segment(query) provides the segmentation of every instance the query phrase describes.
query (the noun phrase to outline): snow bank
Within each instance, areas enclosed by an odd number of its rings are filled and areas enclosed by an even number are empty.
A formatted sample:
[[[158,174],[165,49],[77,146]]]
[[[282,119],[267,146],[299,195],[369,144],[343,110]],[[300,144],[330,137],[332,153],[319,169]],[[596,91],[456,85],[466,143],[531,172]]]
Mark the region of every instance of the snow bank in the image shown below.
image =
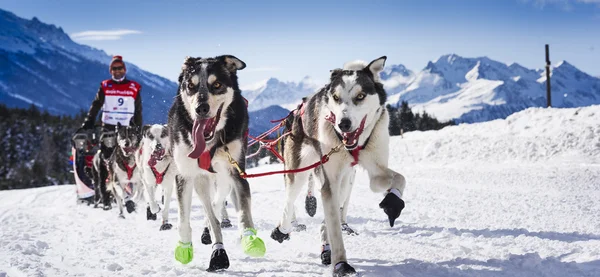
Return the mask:
[[[545,161],[571,163],[600,163],[600,105],[578,108],[530,108],[512,115],[505,119],[475,124],[464,124],[448,127],[438,131],[416,132],[409,132],[403,137],[392,137],[390,146],[392,159],[405,165],[417,162],[422,162],[446,164],[466,161],[476,163],[484,162],[489,163],[536,162]]]

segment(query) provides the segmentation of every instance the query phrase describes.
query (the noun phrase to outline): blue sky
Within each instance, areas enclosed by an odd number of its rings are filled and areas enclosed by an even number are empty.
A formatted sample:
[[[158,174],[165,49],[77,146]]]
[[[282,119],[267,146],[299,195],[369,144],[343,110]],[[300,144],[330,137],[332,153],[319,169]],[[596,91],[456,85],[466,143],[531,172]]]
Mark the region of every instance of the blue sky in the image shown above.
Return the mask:
[[[104,50],[108,53],[124,55],[125,60],[175,81],[185,56],[212,56],[231,53],[246,62],[248,67],[240,73],[240,84],[246,85],[272,77],[287,81],[298,81],[308,75],[319,81],[325,81],[330,69],[342,66],[345,61],[360,59],[369,61],[383,55],[389,56],[387,64],[403,64],[412,70],[419,71],[429,62],[445,54],[453,53],[466,57],[485,56],[508,64],[515,62],[530,68],[542,68],[544,64],[544,43],[551,44],[551,60],[555,63],[564,59],[590,74],[600,77],[600,0],[451,0],[385,1],[381,0],[347,1],[232,1],[136,1],[0,0],[0,7],[28,19],[36,16],[42,21],[60,26],[78,42]]]

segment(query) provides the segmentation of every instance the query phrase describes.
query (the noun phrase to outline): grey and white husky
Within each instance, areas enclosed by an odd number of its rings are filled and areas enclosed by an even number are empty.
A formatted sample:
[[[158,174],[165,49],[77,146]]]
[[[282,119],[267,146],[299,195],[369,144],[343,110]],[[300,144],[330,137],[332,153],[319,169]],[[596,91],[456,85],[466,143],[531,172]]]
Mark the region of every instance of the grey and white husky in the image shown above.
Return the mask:
[[[119,122],[116,128],[117,136],[117,145],[112,155],[108,166],[109,174],[107,189],[111,190],[119,207],[119,217],[124,218],[123,207],[125,204],[128,213],[135,212],[136,204],[143,195],[143,190],[141,180],[141,175],[135,159],[135,153],[138,149],[140,141],[140,127],[136,126],[122,126]]]
[[[324,163],[315,175],[322,185],[321,192],[325,220],[322,230],[323,249],[321,254],[322,264],[334,264],[333,271],[334,276],[345,276],[355,274],[355,269],[348,264],[340,226],[340,205],[345,199],[344,192],[348,192],[353,165],[358,164],[368,172],[371,190],[375,192],[385,192],[384,199],[379,205],[387,215],[391,227],[404,207],[404,202],[401,198],[405,187],[405,178],[400,174],[388,168],[389,142],[389,116],[385,106],[386,94],[378,74],[383,70],[386,59],[385,55],[367,64],[363,62],[354,62],[346,64],[343,69],[332,70],[329,83],[304,101],[302,109],[288,119],[292,123],[287,125],[292,133],[286,137],[284,147],[285,169],[290,170],[311,165],[331,150],[340,147],[341,151],[332,153],[328,162]],[[294,211],[294,202],[307,180],[310,172],[304,172],[285,175],[286,191],[286,203],[280,225],[272,231],[271,237],[281,243],[289,238],[289,234],[292,230],[292,218]]]
[[[156,214],[160,209],[156,200],[156,191],[159,186],[162,190],[163,201],[162,222],[160,230],[170,230],[172,227],[168,220],[170,203],[173,189],[175,182],[176,169],[172,162],[170,142],[168,134],[168,129],[166,125],[155,124],[153,125],[145,125],[142,131],[143,135],[140,145],[140,150],[136,152],[136,161],[140,170],[141,175],[141,179],[145,189],[148,204],[147,211],[147,219],[151,219],[156,220]]]
[[[214,242],[208,271],[222,270],[229,267],[229,261],[223,243],[223,239],[218,219],[225,197],[231,193],[231,199],[238,213],[240,235],[242,239],[241,244],[245,253],[251,256],[263,256],[265,252],[264,242],[256,235],[251,210],[251,194],[248,182],[239,175],[234,164],[238,164],[241,170],[245,170],[245,160],[247,145],[248,114],[246,100],[242,97],[237,80],[237,72],[247,66],[239,59],[229,54],[212,58],[200,58],[186,57],[178,79],[179,85],[177,95],[169,112],[168,124],[174,163],[178,171],[176,178],[176,191],[179,204],[179,230],[180,240],[175,251],[175,259],[183,263],[189,263],[193,256],[192,240],[190,220],[192,194],[194,189],[201,200]]]

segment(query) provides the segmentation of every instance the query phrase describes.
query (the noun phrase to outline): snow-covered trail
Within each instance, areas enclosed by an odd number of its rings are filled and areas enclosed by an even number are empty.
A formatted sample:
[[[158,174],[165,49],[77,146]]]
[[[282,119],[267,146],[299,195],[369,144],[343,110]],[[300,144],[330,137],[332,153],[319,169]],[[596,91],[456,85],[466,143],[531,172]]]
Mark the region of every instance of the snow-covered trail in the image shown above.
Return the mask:
[[[377,207],[383,196],[369,191],[366,173],[359,169],[349,208],[348,222],[360,235],[344,237],[349,263],[365,276],[600,276],[600,127],[595,115],[600,114],[600,105],[581,109],[530,109],[500,121],[451,127],[435,132],[415,132],[406,134],[404,138],[394,137],[390,142],[390,167],[406,176],[408,184],[405,193],[406,207],[395,226],[390,228],[385,214]],[[321,202],[316,217],[309,218],[303,210],[303,195],[296,204],[299,221],[308,225],[307,232],[292,233],[291,240],[280,244],[270,239],[269,234],[279,221],[284,200],[283,179],[280,175],[250,180],[254,222],[267,247],[265,258],[251,258],[244,256],[239,246],[237,228],[224,230],[225,245],[231,262],[230,268],[223,273],[211,274],[205,272],[212,249],[199,243],[204,216],[199,202],[194,195],[192,220],[194,251],[194,260],[186,266],[174,261],[173,254],[178,237],[176,229],[159,232],[160,221],[145,221],[145,209],[119,220],[116,209],[104,211],[75,203],[74,186],[64,186],[0,192],[0,276],[330,276],[331,268],[320,265],[320,245],[318,231],[323,218]],[[282,165],[266,165],[249,171],[254,173],[283,168]],[[170,221],[177,225],[177,201],[170,208]],[[237,218],[231,205],[227,208],[235,225]]]
[[[406,191],[407,206],[397,227],[390,228],[383,213],[377,206],[382,196],[369,192],[364,172],[360,171],[352,197],[348,223],[358,232],[359,236],[345,236],[348,257],[351,263],[365,276],[600,276],[600,202],[600,166],[519,165],[499,167],[434,167],[415,166],[403,169],[410,183]],[[204,276],[211,250],[199,242],[203,215],[198,201],[194,205],[193,219],[195,250],[195,260],[188,265],[180,265],[173,258],[174,245],[177,240],[177,230],[158,232],[159,222],[146,222],[144,213],[128,215],[126,219],[118,219],[116,209],[107,212],[74,203],[74,186],[61,186],[0,193],[0,271],[11,276],[65,276],[69,275],[102,276]],[[226,245],[232,266],[223,275],[230,276],[315,276],[328,275],[330,269],[319,264],[319,246],[318,229],[322,217],[320,208],[315,218],[310,218],[300,209],[299,218],[309,226],[306,232],[294,233],[291,240],[280,244],[268,238],[269,231],[276,226],[284,200],[280,177],[266,177],[252,181],[254,217],[261,236],[267,244],[268,254],[261,259],[245,257],[238,246],[235,229],[225,230]],[[171,221],[177,221],[177,210],[175,206],[171,210]],[[255,171],[268,170],[279,166],[263,166]],[[303,199],[299,199],[297,207],[301,209]],[[234,220],[233,208],[228,208]]]

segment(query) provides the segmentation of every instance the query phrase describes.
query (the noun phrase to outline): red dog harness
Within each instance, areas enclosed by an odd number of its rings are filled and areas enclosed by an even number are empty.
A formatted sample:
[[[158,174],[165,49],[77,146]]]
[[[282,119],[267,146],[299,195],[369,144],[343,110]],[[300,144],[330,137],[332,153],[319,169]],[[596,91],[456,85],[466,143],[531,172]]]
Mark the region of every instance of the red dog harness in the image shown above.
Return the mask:
[[[134,165],[131,167],[129,166],[127,162],[123,162],[123,164],[125,167],[127,171],[128,180],[131,180],[133,173],[134,169],[135,171],[136,166],[135,162]]]
[[[148,165],[151,169],[156,181],[156,184],[159,185],[161,184],[167,171],[170,166],[170,164],[166,167],[164,171],[161,173],[157,170],[155,166],[158,163],[152,154],[150,158],[148,161]],[[142,148],[140,148],[139,153],[141,155],[143,151],[142,152]]]

